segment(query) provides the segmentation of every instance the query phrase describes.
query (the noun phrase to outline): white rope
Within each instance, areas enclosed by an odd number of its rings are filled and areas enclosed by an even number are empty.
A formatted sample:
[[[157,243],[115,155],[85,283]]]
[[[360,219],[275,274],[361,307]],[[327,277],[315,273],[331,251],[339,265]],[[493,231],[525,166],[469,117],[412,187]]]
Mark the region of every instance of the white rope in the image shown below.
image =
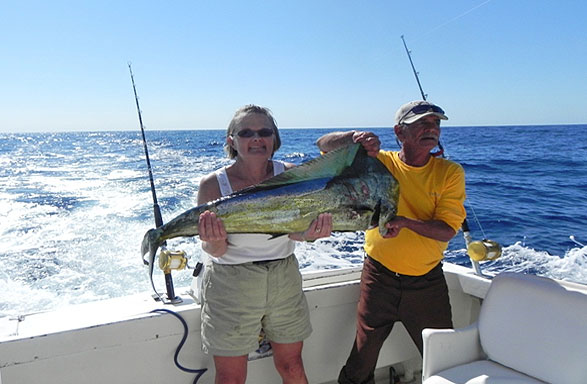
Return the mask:
[[[490,2],[492,0],[486,0],[486,1],[478,5],[459,15],[439,25],[418,38],[414,39],[414,41],[418,41],[428,36],[437,30],[463,17],[475,10],[486,4]]]
[[[487,239],[487,237],[479,220],[472,205],[468,201],[467,203],[468,207],[471,211],[473,214],[474,219],[477,224],[483,235],[483,239]]]

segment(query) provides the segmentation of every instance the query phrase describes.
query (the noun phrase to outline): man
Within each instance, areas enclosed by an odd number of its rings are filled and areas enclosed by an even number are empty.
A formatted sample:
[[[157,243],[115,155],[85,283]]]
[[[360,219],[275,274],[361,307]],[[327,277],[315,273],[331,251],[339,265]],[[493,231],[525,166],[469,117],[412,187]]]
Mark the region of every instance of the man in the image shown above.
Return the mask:
[[[382,237],[377,228],[366,231],[364,248],[367,254],[364,261],[357,314],[357,333],[351,353],[339,376],[339,384],[365,384],[374,383],[373,376],[380,348],[397,320],[402,322],[421,353],[423,349],[421,333],[424,328],[452,328],[451,310],[446,282],[443,274],[441,261],[449,240],[456,234],[466,216],[463,204],[465,199],[465,183],[464,172],[461,166],[445,159],[435,157],[430,151],[439,145],[440,129],[440,120],[448,120],[441,108],[427,101],[413,101],[400,107],[396,114],[394,130],[401,147],[399,152],[381,151],[379,138],[372,133],[352,131],[330,133],[318,139],[317,144],[323,153],[359,141],[371,156],[376,156],[389,170],[399,182],[400,192],[397,217],[387,224],[388,234]]]

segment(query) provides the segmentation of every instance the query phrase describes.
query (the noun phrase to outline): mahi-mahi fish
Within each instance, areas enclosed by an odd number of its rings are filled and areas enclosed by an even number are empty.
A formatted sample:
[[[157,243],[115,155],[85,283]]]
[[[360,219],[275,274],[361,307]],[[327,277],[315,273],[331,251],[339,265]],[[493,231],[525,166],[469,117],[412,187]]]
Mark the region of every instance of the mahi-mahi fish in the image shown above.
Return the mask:
[[[259,184],[188,210],[158,228],[149,230],[144,236],[141,249],[143,257],[148,253],[149,274],[152,282],[154,260],[158,249],[166,240],[178,237],[189,237],[198,235],[198,221],[200,214],[207,210],[213,212],[222,220],[227,233],[260,233],[271,234],[275,236],[305,231],[320,213],[332,213],[332,228],[334,232],[347,232],[364,230],[378,226],[381,234],[385,235],[387,231],[385,224],[396,216],[399,193],[399,186],[395,178],[378,159],[368,156],[360,144],[353,144],[328,153],[290,169]]]

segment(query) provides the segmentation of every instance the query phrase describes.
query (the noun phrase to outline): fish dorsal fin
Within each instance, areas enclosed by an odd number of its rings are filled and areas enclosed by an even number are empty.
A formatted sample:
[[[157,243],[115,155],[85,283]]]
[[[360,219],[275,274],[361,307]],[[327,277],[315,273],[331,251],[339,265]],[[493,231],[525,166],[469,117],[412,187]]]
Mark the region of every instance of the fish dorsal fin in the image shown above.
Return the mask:
[[[270,188],[282,185],[290,184],[303,181],[326,178],[331,178],[339,175],[348,167],[352,164],[361,145],[359,144],[353,144],[348,146],[342,147],[290,169],[255,186],[255,188]]]

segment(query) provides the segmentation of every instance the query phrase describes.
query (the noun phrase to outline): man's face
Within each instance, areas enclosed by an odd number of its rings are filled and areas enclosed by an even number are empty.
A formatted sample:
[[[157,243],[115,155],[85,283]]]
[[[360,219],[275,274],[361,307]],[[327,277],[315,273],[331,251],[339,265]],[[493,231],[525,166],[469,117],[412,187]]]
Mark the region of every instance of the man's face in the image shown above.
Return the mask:
[[[398,137],[404,146],[408,146],[410,147],[429,150],[438,145],[440,134],[440,119],[434,115],[430,115],[424,117],[413,123],[406,126],[401,132]]]

